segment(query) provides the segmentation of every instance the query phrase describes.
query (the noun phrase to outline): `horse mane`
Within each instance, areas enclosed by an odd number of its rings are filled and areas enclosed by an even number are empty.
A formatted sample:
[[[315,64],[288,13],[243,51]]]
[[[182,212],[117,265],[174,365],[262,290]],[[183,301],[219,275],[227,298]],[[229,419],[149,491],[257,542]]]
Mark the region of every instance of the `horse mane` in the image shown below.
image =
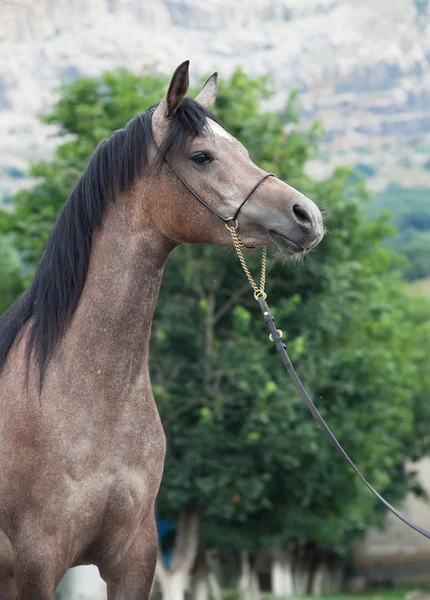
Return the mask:
[[[151,120],[154,106],[131,120],[126,127],[115,132],[97,147],[84,172],[65,204],[58,218],[29,289],[0,317],[0,369],[4,366],[10,349],[27,322],[30,322],[27,350],[27,373],[33,351],[40,371],[40,386],[55,347],[70,323],[86,280],[91,252],[93,234],[101,227],[106,207],[138,179],[148,173],[148,150],[153,142]],[[182,149],[190,137],[201,134],[205,129],[208,118],[216,120],[207,110],[193,100],[186,98],[179,107],[171,122],[156,159],[158,166],[165,159]]]

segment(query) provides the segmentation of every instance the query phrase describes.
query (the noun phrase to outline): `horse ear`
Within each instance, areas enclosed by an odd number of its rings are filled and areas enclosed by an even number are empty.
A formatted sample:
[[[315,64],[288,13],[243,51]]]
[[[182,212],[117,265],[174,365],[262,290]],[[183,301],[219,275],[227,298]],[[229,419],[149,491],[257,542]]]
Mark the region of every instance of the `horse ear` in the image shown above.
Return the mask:
[[[172,77],[167,93],[161,101],[155,111],[153,117],[153,124],[160,122],[173,116],[185,97],[189,86],[189,61],[187,60],[180,65],[175,71]]]
[[[166,96],[166,109],[167,107],[166,116],[167,118],[171,117],[175,112],[186,96],[189,85],[189,59],[180,65],[173,74]]]
[[[216,99],[217,91],[217,81],[218,73],[216,72],[208,78],[199,94],[196,96],[195,101],[202,105],[205,109],[209,110],[213,105]]]

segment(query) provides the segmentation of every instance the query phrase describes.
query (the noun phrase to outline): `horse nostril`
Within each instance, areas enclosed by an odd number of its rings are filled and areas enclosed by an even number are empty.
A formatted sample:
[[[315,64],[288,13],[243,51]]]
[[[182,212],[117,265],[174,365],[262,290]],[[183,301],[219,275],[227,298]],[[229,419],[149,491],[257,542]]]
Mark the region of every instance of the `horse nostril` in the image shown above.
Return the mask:
[[[313,224],[311,216],[307,209],[302,206],[295,204],[292,209],[295,217],[298,223],[304,227],[309,228],[313,226]]]

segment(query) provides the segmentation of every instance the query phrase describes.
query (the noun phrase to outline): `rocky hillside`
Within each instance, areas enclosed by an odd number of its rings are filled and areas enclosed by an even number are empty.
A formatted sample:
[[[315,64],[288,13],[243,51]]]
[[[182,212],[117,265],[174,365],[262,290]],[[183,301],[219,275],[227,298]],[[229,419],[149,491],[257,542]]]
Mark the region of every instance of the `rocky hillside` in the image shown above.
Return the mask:
[[[321,118],[328,133],[320,162],[312,165],[314,172],[321,174],[338,162],[364,165],[373,176],[372,183],[380,188],[387,180],[398,180],[404,185],[430,186],[430,0],[260,0],[118,0],[0,0],[0,195],[26,183],[23,177],[28,162],[50,154],[54,143],[35,117],[53,101],[57,85],[80,75],[95,75],[106,69],[124,66],[139,73],[149,64],[170,72],[182,59],[191,58],[194,78],[213,69],[226,77],[238,63],[250,72],[272,74],[277,85],[276,103],[281,104],[291,88],[299,89],[305,119]]]

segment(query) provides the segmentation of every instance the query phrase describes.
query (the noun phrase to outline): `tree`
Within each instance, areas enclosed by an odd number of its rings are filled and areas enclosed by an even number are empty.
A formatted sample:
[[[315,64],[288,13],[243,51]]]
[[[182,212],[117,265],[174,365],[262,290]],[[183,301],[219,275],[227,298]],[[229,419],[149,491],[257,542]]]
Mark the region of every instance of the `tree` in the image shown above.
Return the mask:
[[[274,356],[270,359],[262,342],[266,334],[235,255],[218,249],[178,248],[169,262],[158,308],[152,358],[156,395],[169,432],[170,450],[159,501],[160,509],[173,516],[183,506],[205,506],[202,535],[207,546],[257,554],[264,547],[276,556],[290,554],[303,575],[292,585],[301,592],[324,587],[323,572],[338,573],[336,557],[345,552],[354,536],[381,520],[382,512],[362,485],[338,458],[313,424]],[[383,218],[366,225],[363,214],[368,194],[348,170],[339,170],[327,182],[312,182],[302,171],[317,136],[316,128],[304,135],[293,131],[286,139],[282,127],[291,116],[291,104],[280,115],[259,115],[259,102],[246,97],[247,118],[229,123],[230,89],[221,87],[218,108],[222,120],[254,152],[254,159],[298,187],[328,210],[334,233],[327,237],[312,259],[299,267],[274,264],[269,275],[269,298],[278,298],[276,314],[281,323],[289,323],[289,344],[310,389],[344,445],[377,487],[393,500],[400,500],[410,484],[404,473],[404,460],[415,452],[425,437],[415,438],[414,430],[421,352],[416,350],[416,324],[399,280],[391,270],[398,262],[379,242],[392,231]],[[243,84],[243,73],[237,72],[232,80],[232,94],[265,95],[265,80]],[[284,582],[291,581],[291,565],[282,564]],[[173,350],[176,358],[173,370],[168,353]],[[195,336],[196,321],[202,336]],[[258,523],[258,536],[252,529]]]
[[[257,554],[263,549],[283,558],[284,581],[291,581],[291,560],[302,577],[293,582],[295,592],[328,585],[326,572],[338,573],[337,557],[346,552],[353,537],[382,520],[382,514],[372,496],[341,461],[313,423],[274,355],[269,356],[264,325],[234,254],[217,249],[183,248],[176,250],[169,263],[157,313],[152,356],[155,390],[167,430],[170,449],[159,501],[161,511],[172,516],[183,506],[206,507],[201,531],[206,546]],[[386,272],[393,260],[377,242],[389,230],[383,220],[366,226],[363,219],[363,190],[349,179],[348,171],[339,171],[332,180],[319,185],[319,193],[337,226],[337,234],[327,239],[316,257],[299,266],[274,265],[269,273],[269,298],[276,298],[277,322],[288,326],[288,344],[308,387],[339,438],[378,489],[394,500],[401,499],[409,485],[404,472],[404,460],[418,449],[425,436],[415,437],[414,416],[418,397],[419,363],[424,357],[416,347],[416,328],[398,277]],[[195,336],[196,320],[203,334]],[[176,356],[173,370],[169,354]]]

